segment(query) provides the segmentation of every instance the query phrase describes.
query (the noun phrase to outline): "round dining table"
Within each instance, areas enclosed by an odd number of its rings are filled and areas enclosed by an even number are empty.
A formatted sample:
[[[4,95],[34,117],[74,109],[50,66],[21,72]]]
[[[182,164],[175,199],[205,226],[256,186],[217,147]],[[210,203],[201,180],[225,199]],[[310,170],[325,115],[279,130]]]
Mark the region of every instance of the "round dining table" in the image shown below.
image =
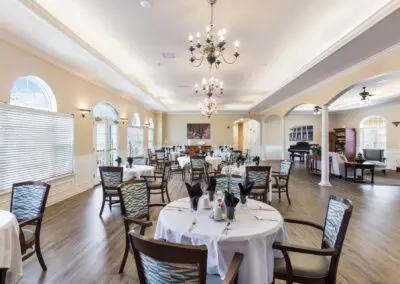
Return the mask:
[[[141,176],[154,176],[155,167],[146,165],[132,165],[132,168],[124,168],[124,173],[123,180],[126,181],[133,179],[141,179]]]
[[[7,268],[8,270],[6,283],[17,283],[22,277],[22,260],[19,237],[19,225],[14,215],[7,211],[0,210],[0,268]]]
[[[244,259],[239,270],[239,283],[263,284],[272,282],[273,278],[274,257],[282,257],[281,252],[272,250],[272,244],[276,241],[287,242],[287,235],[283,218],[277,210],[266,204],[255,200],[249,199],[246,206],[237,205],[234,220],[226,231],[227,221],[215,221],[209,217],[211,210],[200,209],[197,213],[191,212],[189,198],[183,198],[169,204],[161,210],[158,220],[154,239],[162,239],[174,243],[196,245],[206,245],[208,250],[207,273],[212,274],[218,274],[223,280],[235,252],[244,253]],[[194,220],[196,220],[196,225],[192,226]]]
[[[205,161],[211,164],[214,170],[217,170],[219,165],[222,163],[222,157],[216,157],[206,156],[205,159]],[[185,166],[190,164],[190,157],[182,156],[184,157],[178,157],[177,160],[181,168],[184,168]]]

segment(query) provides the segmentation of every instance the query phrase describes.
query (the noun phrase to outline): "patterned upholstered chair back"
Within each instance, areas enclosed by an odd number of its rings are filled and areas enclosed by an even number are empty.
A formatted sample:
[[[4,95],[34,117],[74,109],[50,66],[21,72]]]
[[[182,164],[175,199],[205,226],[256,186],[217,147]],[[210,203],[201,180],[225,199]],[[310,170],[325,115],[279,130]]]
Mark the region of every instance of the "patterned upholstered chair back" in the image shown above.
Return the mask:
[[[133,159],[133,165],[147,165],[147,160],[149,159],[142,157],[136,157],[134,158]]]
[[[150,284],[155,283],[159,284],[180,283],[196,283],[205,284],[207,275],[207,250],[206,246],[194,246],[174,244],[162,241],[148,239],[132,232],[129,236],[134,255],[140,282],[142,284]]]
[[[121,214],[126,217],[128,217],[140,219],[149,216],[149,193],[147,187],[146,182],[141,180],[133,181],[124,182],[119,188],[119,192],[121,203]]]
[[[322,248],[335,248],[341,251],[345,236],[352,212],[353,206],[350,200],[341,197],[335,196],[330,196],[328,204],[327,212],[324,229],[322,244]]]
[[[155,152],[157,161],[161,161],[161,162],[165,160],[166,154],[166,152],[162,150],[156,150]]]
[[[292,164],[292,162],[287,160],[281,160],[280,163],[280,174],[285,175],[289,175],[291,170]]]
[[[123,168],[121,167],[99,167],[101,179],[103,190],[110,189],[117,189],[120,184],[122,183],[123,179]]]
[[[230,179],[230,188],[236,197],[240,197],[240,192],[239,183],[243,183],[243,181],[242,177],[236,175],[232,175]],[[228,177],[225,175],[218,175],[215,177],[216,181],[216,190],[219,190],[224,191],[228,190]]]
[[[16,217],[19,223],[25,222],[34,218],[38,216],[44,212],[45,207],[50,187],[50,185],[42,182],[24,182],[22,183],[13,184],[12,189],[12,194],[10,210]]]
[[[191,166],[192,170],[203,170],[204,165],[205,161],[205,157],[204,157],[195,156],[190,158],[191,164]]]
[[[254,182],[254,188],[267,188],[269,184],[269,180],[271,168],[270,166],[249,166],[247,167],[246,168],[246,181],[250,182]]]

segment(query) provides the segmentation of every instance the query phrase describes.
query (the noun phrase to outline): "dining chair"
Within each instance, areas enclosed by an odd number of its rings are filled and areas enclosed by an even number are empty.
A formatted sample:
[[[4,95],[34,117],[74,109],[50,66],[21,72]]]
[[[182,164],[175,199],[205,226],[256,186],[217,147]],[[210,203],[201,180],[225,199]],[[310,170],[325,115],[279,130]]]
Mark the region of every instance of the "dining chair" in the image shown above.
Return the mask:
[[[22,257],[23,260],[27,259],[35,253],[43,270],[46,272],[47,268],[42,255],[40,244],[40,237],[42,221],[48,196],[51,185],[43,182],[29,181],[30,182],[25,182],[13,184],[12,188],[10,212],[14,214],[19,224],[20,230],[20,242]],[[34,230],[25,228],[25,226],[35,226]],[[31,250],[30,253],[26,251]]]
[[[191,183],[193,183],[193,180],[200,179],[200,181],[203,177],[204,173],[204,169],[205,157],[203,156],[197,156],[199,155],[191,157],[190,158],[190,169],[191,179]]]
[[[123,167],[116,167],[100,166],[99,168],[101,180],[102,189],[103,193],[102,203],[100,211],[99,216],[102,216],[106,200],[109,204],[109,208],[111,212],[112,205],[120,202],[118,192],[118,186],[122,183],[123,179]],[[119,198],[116,200],[112,198]]]
[[[278,189],[274,191],[271,192],[276,193],[278,193],[279,199],[280,202],[281,198],[281,193],[286,193],[287,198],[289,203],[289,205],[291,205],[291,201],[289,195],[289,183],[290,175],[292,167],[292,162],[288,160],[281,160],[280,163],[280,172],[274,171],[272,173],[273,178],[274,176],[275,182],[272,186],[273,189]]]
[[[250,194],[250,196],[260,200],[266,203],[268,199],[267,195],[270,189],[270,179],[271,167],[269,166],[247,166],[246,169],[246,182],[254,182],[254,185],[252,190]]]
[[[142,156],[137,156],[139,157],[134,157],[133,159],[133,163],[131,164],[136,165],[147,165],[148,160],[149,159]]]
[[[145,180],[133,180],[122,183],[119,187],[118,191],[121,202],[121,215],[123,218],[126,240],[124,253],[119,272],[122,273],[124,269],[128,255],[129,249],[129,239],[128,234],[131,229],[131,225],[138,225],[140,230],[141,235],[145,235],[145,229],[152,226],[152,222],[150,220],[150,207],[155,207],[157,206],[162,207],[167,205],[163,203],[157,204],[150,204],[150,197],[148,188]]]
[[[164,167],[164,163],[166,162],[166,151],[164,150],[157,150],[155,151],[156,161],[156,169],[159,170]]]
[[[176,173],[177,173],[181,174],[182,180],[183,181],[185,181],[186,178],[185,167],[182,168],[179,164],[175,158],[175,161],[171,162],[170,170],[169,175],[171,177]]]
[[[152,165],[156,166],[157,164],[156,157],[154,153],[153,153],[151,149],[148,149],[148,156],[149,164]]]
[[[140,284],[156,283],[158,284],[181,283],[198,283],[202,284],[211,283],[238,283],[238,277],[239,269],[244,257],[241,253],[235,252],[231,261],[228,267],[228,271],[223,282],[218,275],[207,275],[207,257],[208,253],[206,245],[198,246],[178,244],[146,238],[134,232],[130,232],[129,237],[134,256]]]
[[[142,177],[146,182],[149,192],[150,195],[157,194],[161,194],[162,202],[164,203],[165,201],[164,194],[165,192],[169,203],[171,201],[170,198],[168,190],[168,182],[170,173],[170,169],[171,163],[169,162],[165,162],[163,168],[162,167],[160,171],[155,171],[153,176],[149,176],[143,175]]]
[[[233,192],[235,196],[239,198],[240,196],[240,192],[239,183],[243,183],[243,179],[242,176],[238,175],[231,175],[230,182],[230,184],[228,182],[228,176],[226,175],[218,174],[220,175],[215,175],[216,183],[216,190],[227,191],[230,187],[231,192]],[[229,188],[228,185],[228,183],[229,184]]]
[[[283,253],[284,258],[277,258],[274,262],[274,279],[286,280],[286,283],[336,283],[336,278],[339,261],[345,237],[352,213],[353,207],[352,202],[348,199],[332,195],[329,198],[327,211],[324,226],[312,222],[295,219],[285,219],[285,222],[299,224],[309,226],[318,229],[323,232],[322,235],[321,248],[311,248],[298,245],[275,242],[273,248],[279,250]]]

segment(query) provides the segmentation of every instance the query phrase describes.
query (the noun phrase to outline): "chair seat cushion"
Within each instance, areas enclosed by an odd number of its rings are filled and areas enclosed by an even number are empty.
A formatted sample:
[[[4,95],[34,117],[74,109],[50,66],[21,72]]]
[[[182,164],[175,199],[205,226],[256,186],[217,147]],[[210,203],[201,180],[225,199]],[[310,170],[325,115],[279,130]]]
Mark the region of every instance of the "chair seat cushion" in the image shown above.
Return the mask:
[[[273,188],[284,187],[286,186],[286,180],[284,180],[280,179],[279,181],[278,179],[278,184],[274,183],[272,186]]]
[[[378,161],[368,160],[363,163],[365,164],[371,164],[375,165],[375,168],[378,169],[386,169],[386,164],[382,162]]]
[[[156,181],[149,181],[148,184],[148,188],[151,189],[160,189],[161,187],[162,182],[158,180]]]
[[[25,239],[25,243],[35,242],[34,241],[34,232],[28,229],[22,229],[23,234]]]
[[[310,278],[322,278],[328,275],[329,270],[330,258],[324,256],[320,256],[301,253],[289,252],[289,256],[290,258],[294,276],[300,276]],[[286,274],[286,264],[284,258],[278,258],[274,260],[274,272],[279,273]]]
[[[265,188],[254,188],[252,189],[250,194],[257,195],[263,195],[265,191]]]
[[[110,196],[119,196],[118,191],[116,190],[105,190],[107,195]]]

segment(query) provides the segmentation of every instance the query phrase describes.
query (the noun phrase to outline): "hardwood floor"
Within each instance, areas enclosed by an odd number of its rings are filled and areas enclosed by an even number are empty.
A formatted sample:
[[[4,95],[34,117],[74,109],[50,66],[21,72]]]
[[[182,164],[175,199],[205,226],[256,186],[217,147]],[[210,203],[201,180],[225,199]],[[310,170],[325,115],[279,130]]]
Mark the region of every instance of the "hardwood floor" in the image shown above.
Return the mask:
[[[336,179],[332,180],[333,187],[323,189],[318,186],[319,178],[307,175],[304,169],[298,166],[293,170],[290,182],[290,194],[293,205],[289,206],[285,196],[279,203],[275,194],[273,204],[285,217],[301,218],[322,223],[324,219],[329,195],[334,194],[350,198],[353,202],[354,210],[341,257],[338,274],[338,283],[386,283],[391,284],[400,283],[400,186],[384,186],[356,185]],[[48,270],[43,274],[35,255],[24,262],[22,283],[138,283],[133,258],[129,256],[124,275],[119,275],[118,271],[124,247],[124,232],[118,205],[114,206],[112,212],[106,207],[102,218],[98,217],[101,200],[101,188],[95,188],[46,209],[42,231],[41,246]],[[321,236],[318,231],[291,224],[287,226],[291,242],[316,246],[320,246]],[[171,198],[175,199],[182,194],[187,195],[179,174],[169,184]],[[152,215],[153,220],[157,220],[157,210]],[[145,235],[151,235],[154,231],[154,226]],[[271,163],[276,167],[277,163]]]

